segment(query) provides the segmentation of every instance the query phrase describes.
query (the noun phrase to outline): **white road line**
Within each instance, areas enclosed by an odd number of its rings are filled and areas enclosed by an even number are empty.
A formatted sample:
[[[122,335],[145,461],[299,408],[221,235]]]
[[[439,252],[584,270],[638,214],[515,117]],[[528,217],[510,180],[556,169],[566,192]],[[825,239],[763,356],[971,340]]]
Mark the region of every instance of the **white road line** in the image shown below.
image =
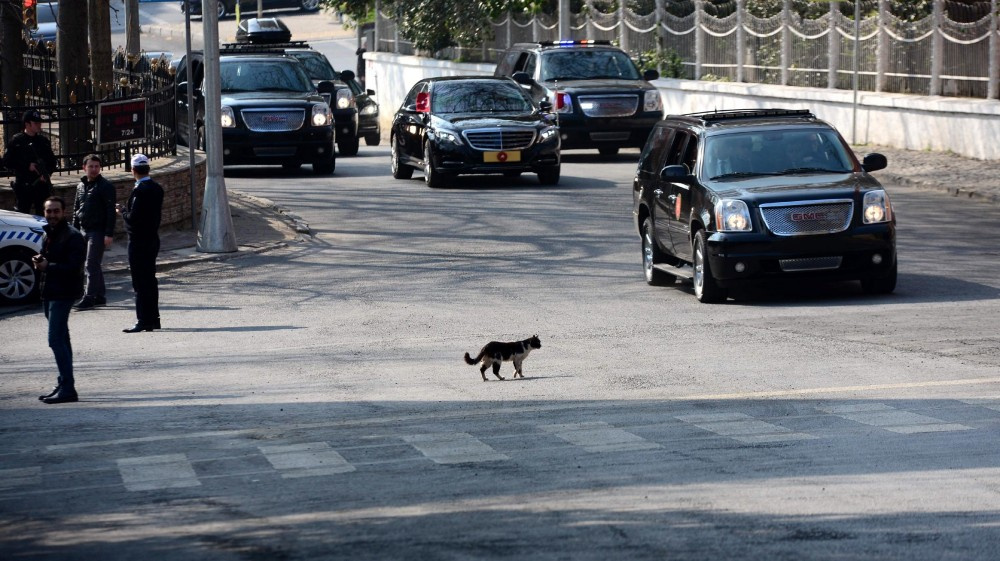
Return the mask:
[[[654,442],[648,441],[637,435],[612,426],[605,422],[586,422],[569,424],[539,425],[541,430],[551,433],[561,439],[570,443],[581,447],[590,452],[618,452],[644,450],[661,448],[662,446]]]
[[[721,412],[723,413],[706,413],[675,416],[675,418],[705,430],[749,444],[804,440],[815,439],[817,436],[792,431],[786,428],[761,421],[741,413]]]
[[[5,469],[0,471],[0,489],[9,489],[18,487],[37,486],[41,484],[41,467],[33,466],[35,467]]]
[[[259,446],[260,450],[275,469],[279,471],[283,478],[293,478],[339,474],[356,471],[355,467],[349,463],[337,452],[331,448],[327,442],[313,442],[288,445],[281,445]]]
[[[974,406],[990,409],[996,411],[1000,411],[1000,398],[996,397],[992,397],[988,398],[984,397],[985,398],[977,398],[958,400],[963,403]]]
[[[816,408],[817,409],[852,421],[902,434],[971,430],[971,427],[955,423],[949,423],[943,420],[898,409],[883,403],[861,403],[859,404],[834,404]]]
[[[469,434],[459,432],[457,433],[440,433],[402,436],[404,440],[430,459],[439,464],[468,463],[478,462],[508,460],[507,456],[497,452],[492,448]]]
[[[124,485],[128,491],[140,491],[199,486],[201,484],[196,475],[190,462],[184,453],[164,455],[117,459],[117,463]]]

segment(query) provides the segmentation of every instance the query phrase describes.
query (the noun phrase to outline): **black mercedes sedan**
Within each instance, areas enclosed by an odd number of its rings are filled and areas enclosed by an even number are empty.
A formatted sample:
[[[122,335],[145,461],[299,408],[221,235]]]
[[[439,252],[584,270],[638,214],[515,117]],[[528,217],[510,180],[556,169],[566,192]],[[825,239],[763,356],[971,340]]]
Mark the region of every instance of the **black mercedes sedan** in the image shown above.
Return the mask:
[[[560,141],[558,128],[551,113],[551,104],[544,102],[537,105],[512,78],[475,76],[429,78],[419,81],[410,90],[394,117],[390,135],[392,175],[397,179],[410,179],[415,168],[422,169],[428,187],[443,187],[457,174],[502,174],[514,178],[524,172],[536,173],[541,184],[557,185],[560,175]]]

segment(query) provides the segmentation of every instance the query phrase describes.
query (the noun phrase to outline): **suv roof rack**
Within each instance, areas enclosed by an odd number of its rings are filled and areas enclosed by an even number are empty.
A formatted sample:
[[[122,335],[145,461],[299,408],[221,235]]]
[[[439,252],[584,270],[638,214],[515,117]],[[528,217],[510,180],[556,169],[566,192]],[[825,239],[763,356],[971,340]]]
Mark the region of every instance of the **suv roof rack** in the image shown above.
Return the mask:
[[[305,41],[291,41],[283,43],[266,43],[262,44],[258,43],[225,43],[220,46],[220,53],[226,54],[241,53],[270,53],[283,54],[285,49],[294,48],[310,48],[309,44]]]
[[[809,109],[744,109],[740,110],[730,110],[703,112],[686,114],[681,116],[690,118],[701,122],[707,125],[716,124],[721,122],[728,121],[766,117],[804,117],[815,118],[815,115]]]
[[[605,45],[609,46],[613,43],[609,40],[596,40],[589,39],[585,40],[562,40],[554,41],[550,40],[540,41],[537,44],[541,46],[566,46],[589,45]]]

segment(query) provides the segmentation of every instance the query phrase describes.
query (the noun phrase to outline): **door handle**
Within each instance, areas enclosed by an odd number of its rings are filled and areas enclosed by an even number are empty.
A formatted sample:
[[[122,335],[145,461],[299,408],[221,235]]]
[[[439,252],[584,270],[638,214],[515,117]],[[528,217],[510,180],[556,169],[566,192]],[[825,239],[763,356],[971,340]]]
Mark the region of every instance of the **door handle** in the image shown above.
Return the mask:
[[[658,198],[662,196],[663,195],[663,191],[661,189],[657,189],[653,191],[653,195]]]
[[[668,201],[671,203],[675,203],[677,199],[677,195],[676,194],[672,194],[668,197]]]

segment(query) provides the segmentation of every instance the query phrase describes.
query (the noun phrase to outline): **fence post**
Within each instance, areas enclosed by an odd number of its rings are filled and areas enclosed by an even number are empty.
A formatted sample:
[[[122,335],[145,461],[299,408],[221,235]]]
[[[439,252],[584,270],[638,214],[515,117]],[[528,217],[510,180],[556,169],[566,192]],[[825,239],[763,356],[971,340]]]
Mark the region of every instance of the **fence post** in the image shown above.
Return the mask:
[[[781,19],[782,23],[781,38],[781,54],[780,58],[781,70],[781,78],[780,83],[783,85],[788,85],[790,80],[790,71],[789,69],[791,57],[791,0],[782,0],[782,12]]]
[[[838,23],[840,18],[839,1],[833,0],[830,4],[828,31],[828,89],[837,89],[840,61],[841,37],[838,31]]]
[[[998,0],[991,0],[991,17],[989,41],[989,50],[988,61],[989,67],[988,74],[989,78],[988,85],[988,99],[996,99],[1000,94],[1000,15],[998,15]]]
[[[586,19],[585,28],[586,32],[585,33],[586,39],[590,40],[594,40],[594,27],[592,14],[594,9],[592,4],[592,0],[587,0],[585,7],[585,15]]]
[[[513,18],[512,14],[509,10],[507,14],[506,37],[506,48],[510,48],[512,45],[512,34]]]
[[[942,35],[943,5],[944,0],[934,0],[933,5],[933,20],[931,66],[931,75],[929,95],[940,95],[942,90],[941,77],[943,65],[943,44],[944,40]]]
[[[703,9],[703,4],[704,0],[695,0],[694,4],[695,26],[695,66],[694,79],[697,80],[701,79],[702,73],[702,66],[704,58],[705,40],[705,33],[702,27],[702,19],[704,14]]]
[[[736,5],[736,54],[737,58],[736,65],[736,82],[745,82],[744,71],[744,65],[746,53],[746,36],[744,26],[744,20],[746,4],[746,0],[737,0]]]
[[[878,38],[876,56],[876,77],[875,92],[882,92],[886,90],[887,84],[887,73],[889,54],[889,36],[887,30],[888,11],[889,9],[888,0],[879,0],[878,5]]]
[[[381,45],[380,23],[383,19],[381,12],[381,0],[375,0],[375,21],[373,37],[373,41],[374,45],[370,45],[371,50],[375,52],[380,51]],[[361,22],[357,22],[359,29],[361,28]]]
[[[558,9],[558,39],[571,39],[570,10],[570,0],[559,0]]]
[[[618,15],[619,37],[619,46],[624,52],[629,52],[629,45],[627,32],[628,30],[625,19],[625,1],[618,1]]]
[[[662,62],[664,57],[664,41],[662,21],[663,22],[664,0],[656,0],[655,13],[655,26],[656,32],[655,36],[656,40],[657,66],[657,70],[662,76],[663,70]]]

